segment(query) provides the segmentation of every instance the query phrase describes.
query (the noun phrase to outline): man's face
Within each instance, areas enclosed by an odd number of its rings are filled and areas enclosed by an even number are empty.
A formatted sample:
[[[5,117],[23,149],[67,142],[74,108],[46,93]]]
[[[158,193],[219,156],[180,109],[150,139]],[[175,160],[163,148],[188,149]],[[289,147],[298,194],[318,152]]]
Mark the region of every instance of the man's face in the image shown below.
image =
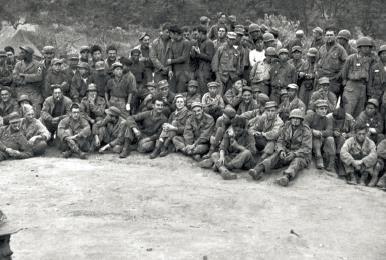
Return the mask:
[[[208,89],[210,94],[212,97],[216,95],[217,95],[217,89],[218,91],[217,87],[209,87]]]
[[[288,59],[288,54],[286,53],[282,53],[279,55],[279,59],[284,62],[285,61],[289,60]]]
[[[294,60],[300,60],[302,56],[302,53],[298,51],[296,51],[292,53],[292,55]]]
[[[50,52],[48,52],[44,54],[45,59],[48,61],[50,61],[54,58],[55,54],[56,53]]]
[[[265,112],[266,114],[268,119],[272,120],[276,117],[277,113],[277,109],[274,107],[270,107],[266,109],[265,108]]]
[[[20,121],[11,122],[10,125],[11,129],[15,131],[19,131],[20,129],[20,125],[21,121],[19,120]]]
[[[264,44],[265,48],[271,47],[275,47],[275,41],[265,41]]]
[[[237,40],[232,38],[227,38],[227,39],[229,46],[234,46],[235,45]]]
[[[291,121],[291,125],[295,127],[299,126],[301,122],[302,119],[298,118],[291,118],[290,121]]]
[[[372,104],[368,104],[366,107],[366,113],[371,116],[375,114],[376,113],[376,109],[374,105]]]
[[[233,127],[233,131],[235,135],[235,136],[239,136],[243,133],[244,129],[245,128],[240,127],[236,126],[238,127]]]
[[[317,31],[313,31],[313,37],[316,41],[317,40],[321,39],[322,35],[318,32]]]
[[[198,30],[194,30],[191,35],[191,39],[198,41],[200,40],[200,32],[199,34]]]
[[[150,94],[154,95],[156,92],[156,88],[154,87],[149,87],[147,88]]]
[[[195,86],[188,86],[188,93],[191,94],[195,94],[197,91],[197,87]]]
[[[288,91],[288,95],[291,100],[296,97],[297,91],[298,90],[290,88],[286,91]]]
[[[71,113],[71,117],[75,120],[79,120],[80,116],[80,112],[79,108],[72,108]]]
[[[321,83],[320,88],[322,91],[322,92],[327,93],[329,89],[329,84],[322,84]]]
[[[83,68],[79,68],[79,72],[81,76],[83,76],[87,75],[88,71],[87,69]]]
[[[121,77],[123,73],[123,69],[120,67],[116,67],[113,72],[116,77]]]
[[[190,40],[190,32],[188,31],[184,31],[183,34],[183,38],[187,39],[185,40]]]
[[[34,111],[31,110],[29,111],[25,114],[25,117],[28,121],[32,121],[33,120],[35,115],[34,116]]]
[[[221,17],[219,19],[219,23],[225,23],[227,19],[226,20],[226,15],[221,15]]]
[[[342,38],[337,38],[337,41],[340,45],[345,46],[348,42],[346,39]]]
[[[147,49],[150,45],[150,37],[149,36],[145,36],[142,40],[141,42],[143,46],[147,47]]]
[[[95,100],[97,96],[97,91],[88,91],[87,95],[89,100]]]
[[[59,88],[57,88],[53,90],[53,97],[55,101],[60,101],[63,95],[61,89]]]
[[[92,55],[94,61],[98,61],[102,60],[102,56],[101,51],[97,50],[98,51],[94,51]]]
[[[250,33],[251,38],[255,40],[260,36],[260,35],[259,31],[252,31],[254,32]]]
[[[361,142],[360,143],[364,142],[365,139],[367,135],[367,130],[365,129],[361,130],[360,130],[356,132],[356,137],[357,141]]]
[[[225,28],[219,28],[218,31],[218,38],[221,39],[225,38],[226,34],[226,32]]]
[[[87,60],[89,55],[89,52],[88,51],[84,51],[80,53],[81,57],[83,60]]]
[[[11,249],[10,248],[10,235],[2,235],[4,236],[0,236],[0,260],[10,260],[12,259],[12,255],[13,253]]]
[[[380,54],[380,59],[384,62],[386,62],[386,51],[382,51]]]
[[[154,108],[155,112],[160,113],[162,113],[164,107],[164,103],[162,101],[158,100],[156,100],[154,104]]]
[[[159,88],[161,89],[159,90],[162,97],[167,97],[169,93],[169,87],[161,87],[163,88]]]
[[[3,90],[0,92],[1,98],[1,100],[4,102],[8,102],[10,99],[10,92],[7,90]]]
[[[176,104],[176,108],[178,109],[182,109],[185,105],[185,103],[184,98],[180,97],[178,99],[177,97],[175,104]]]
[[[161,37],[165,40],[171,39],[170,38],[170,33],[168,29],[166,29],[161,32]]]
[[[13,60],[14,59],[14,55],[11,51],[7,51],[9,52],[6,52],[7,58],[9,60]]]
[[[252,97],[252,93],[249,91],[244,91],[242,94],[242,98],[245,103],[249,103],[251,101]]]
[[[327,43],[331,43],[335,42],[336,38],[335,37],[335,33],[332,31],[327,31],[325,35],[325,39]]]
[[[61,70],[61,65],[63,64],[57,63],[52,66],[53,70],[53,71],[58,72]]]
[[[370,55],[372,47],[370,46],[363,46],[358,48],[359,52],[365,55]]]
[[[21,49],[20,54],[20,58],[23,60],[25,60],[28,55],[28,54],[25,50]]]
[[[252,96],[254,100],[258,100],[258,95],[262,92],[259,90],[253,90],[252,95]]]
[[[138,62],[140,57],[140,54],[137,52],[133,52],[131,56],[133,61]]]
[[[316,112],[318,115],[323,117],[327,115],[328,109],[327,107],[323,106],[322,107],[318,107],[316,108]]]
[[[118,123],[118,117],[114,115],[109,114],[108,116],[109,118],[109,122],[113,123],[114,125],[117,121]]]
[[[197,106],[192,109],[192,110],[194,114],[196,119],[201,119],[201,118],[203,114],[203,108],[198,106]]]
[[[115,61],[117,56],[117,51],[115,50],[109,50],[107,54],[108,55],[108,59],[111,61]]]

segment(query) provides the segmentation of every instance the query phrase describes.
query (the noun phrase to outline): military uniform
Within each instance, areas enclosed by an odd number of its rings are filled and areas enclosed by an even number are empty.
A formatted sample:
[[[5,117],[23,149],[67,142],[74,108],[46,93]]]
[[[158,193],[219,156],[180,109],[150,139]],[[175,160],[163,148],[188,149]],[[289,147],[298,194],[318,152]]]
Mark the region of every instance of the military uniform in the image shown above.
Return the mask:
[[[71,83],[70,96],[74,103],[80,103],[81,99],[86,96],[87,88],[90,83],[92,83],[91,79],[89,75],[85,78],[80,75],[80,73],[76,73],[72,79]]]
[[[72,100],[67,97],[63,96],[63,97],[59,102],[55,102],[53,97],[51,96],[44,101],[42,110],[41,117],[40,119],[50,132],[53,133],[56,131],[60,120],[61,120],[70,112],[70,108],[72,104]]]
[[[374,141],[377,144],[382,140],[384,139],[384,133],[383,135],[384,127],[384,120],[382,115],[377,111],[376,111],[375,115],[371,116],[369,116],[365,110],[361,112],[359,116],[357,117],[356,121],[359,125],[359,123],[368,125],[369,128],[375,128],[376,132],[377,133],[369,133],[369,135],[370,139]]]
[[[212,76],[211,64],[213,57],[215,53],[215,49],[214,45],[212,41],[208,39],[199,42],[199,45],[200,53],[193,52],[193,57],[197,62],[198,60],[198,67],[196,71],[195,76],[196,77],[198,82],[199,82],[199,91],[202,95],[208,91],[207,87],[207,83],[211,81],[213,74]]]
[[[15,99],[11,98],[10,99],[6,104],[4,101],[0,101],[0,126],[3,125],[8,125],[9,123],[9,115],[13,112],[19,112],[19,107],[18,103]]]
[[[110,106],[114,106],[118,108],[122,111],[126,111],[126,106],[128,99],[129,94],[136,95],[137,91],[136,81],[134,76],[130,71],[122,76],[122,78],[118,79],[114,77],[107,82],[106,91],[110,98],[109,100],[109,104]]]
[[[125,134],[127,126],[126,122],[123,118],[119,117],[117,122],[115,124],[110,121],[108,116],[102,120],[98,122],[94,125],[92,129],[93,135],[97,135],[101,143],[109,144],[112,149],[113,153],[119,153],[122,151],[122,147],[124,143]]]
[[[270,99],[275,102],[280,103],[280,93],[281,89],[286,88],[289,84],[298,82],[297,81],[297,75],[295,67],[288,62],[284,62],[276,61],[272,66],[270,72],[270,82],[271,88]]]
[[[149,55],[150,59],[153,64],[154,68],[154,82],[158,82],[161,80],[168,79],[168,73],[171,69],[171,66],[167,65],[166,66],[167,59],[169,59],[171,55],[170,53],[171,51],[171,40],[169,40],[165,42],[159,37],[152,42],[152,43],[150,47],[150,51]]]
[[[340,153],[341,148],[346,140],[354,135],[354,130],[355,120],[350,114],[346,113],[345,113],[343,118],[338,118],[331,113],[327,115],[328,120],[331,120],[332,124],[332,131],[334,139],[336,155]]]
[[[310,98],[312,94],[314,89],[315,73],[315,69],[316,63],[311,63],[311,62],[307,60],[301,65],[299,69],[299,73],[303,72],[306,76],[298,79],[301,81],[300,85],[299,94],[299,98],[303,101],[306,106],[306,108],[308,108],[310,100]]]
[[[328,103],[328,111],[331,112],[333,111],[336,105],[337,101],[337,99],[334,93],[330,91],[326,92],[324,90],[320,89],[311,94],[311,98],[309,104],[309,110],[315,110],[315,104],[317,100],[326,100]]]
[[[263,61],[256,62],[253,66],[250,72],[249,79],[252,84],[256,84],[262,82],[261,84],[264,86],[261,90],[261,92],[267,95],[269,95],[269,91],[270,91],[269,87],[270,75],[270,71],[272,67],[272,64],[267,62],[265,58]]]
[[[43,99],[48,97],[52,94],[52,90],[51,85],[57,85],[55,84],[61,85],[61,88],[64,95],[67,96],[70,94],[70,85],[68,81],[68,74],[64,71],[55,72],[54,70],[50,70],[47,74],[44,81],[43,95]]]
[[[234,108],[237,109],[241,101],[242,101],[241,96],[241,91],[238,93],[235,92],[237,91],[233,88],[226,91],[223,97],[225,104],[228,104]]]
[[[91,129],[89,124],[87,120],[81,117],[77,120],[73,119],[71,116],[67,116],[60,121],[58,126],[57,135],[60,141],[61,141],[60,146],[62,149],[66,150],[70,149],[71,151],[76,153],[87,152],[90,150],[91,144],[90,139],[91,133]],[[79,135],[75,140],[70,140],[66,138],[74,135]]]
[[[291,111],[295,109],[299,109],[305,112],[305,104],[297,97],[295,97],[292,101],[286,102],[281,102],[278,109],[279,114],[282,120],[285,122],[288,120],[289,116]]]
[[[246,112],[255,110],[256,109],[259,107],[257,101],[253,99],[252,99],[247,103],[243,100],[242,100],[237,109],[237,114],[240,115]]]
[[[33,153],[32,148],[28,143],[27,139],[24,135],[22,131],[18,131],[16,132],[11,129],[11,126],[4,126],[0,127],[0,161],[10,159],[24,159],[32,157]],[[11,149],[19,151],[19,155],[15,156],[11,156],[6,152],[6,148],[11,148]]]
[[[51,139],[51,134],[48,130],[43,124],[40,120],[33,118],[32,121],[28,121],[27,119],[23,118],[21,122],[21,124],[20,128],[24,135],[27,139],[29,143],[32,147],[33,153],[35,155],[43,154],[47,146],[47,141]],[[31,138],[36,137],[34,136],[38,136],[41,138],[36,139],[31,144]]]
[[[90,102],[86,95],[82,100],[80,106],[80,110],[81,110],[84,117],[91,125],[91,121],[94,120],[95,122],[100,120],[103,119],[106,106],[106,102],[104,98],[97,96],[95,102],[95,103]]]

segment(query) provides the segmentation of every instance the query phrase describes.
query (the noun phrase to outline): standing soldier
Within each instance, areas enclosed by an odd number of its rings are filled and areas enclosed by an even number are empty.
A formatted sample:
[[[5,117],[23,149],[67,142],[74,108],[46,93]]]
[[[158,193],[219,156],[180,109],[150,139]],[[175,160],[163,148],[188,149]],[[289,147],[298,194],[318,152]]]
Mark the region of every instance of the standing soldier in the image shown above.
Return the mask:
[[[135,49],[139,49],[141,52],[140,61],[144,63],[145,67],[145,74],[144,85],[149,82],[153,81],[153,73],[154,67],[150,58],[150,35],[146,33],[142,33],[139,39],[140,43],[140,45],[136,46]]]
[[[154,40],[150,47],[150,51],[149,55],[152,62],[154,66],[154,82],[157,83],[161,80],[171,78],[172,74],[171,66],[167,64],[167,60],[170,58],[171,54],[170,55],[171,48],[170,31],[169,33],[170,23],[164,23],[161,28],[160,36]]]
[[[61,69],[63,62],[63,60],[55,58],[52,61],[51,69],[48,72],[44,80],[43,97],[46,98],[52,94],[51,87],[51,85],[57,84],[61,85],[63,93],[67,96],[69,95],[70,85],[68,81],[68,74],[66,74],[66,72]]]
[[[315,81],[315,73],[316,59],[318,55],[318,52],[316,48],[310,48],[307,53],[307,59],[299,69],[298,77],[300,82],[299,98],[303,101],[306,106],[306,108],[308,107],[310,98],[312,93],[314,89]]]
[[[359,52],[358,54],[353,54],[348,57],[343,67],[342,74],[343,83],[344,87],[343,98],[343,103],[345,107],[346,112],[351,114],[354,118],[358,116],[360,112],[364,109],[366,98],[367,91],[366,87],[370,77],[370,69],[373,64],[377,62],[377,57],[371,52],[373,44],[372,40],[368,37],[363,37],[357,40],[357,45]]]
[[[106,71],[105,64],[103,61],[98,61],[95,65],[95,71],[91,74],[90,79],[89,81],[96,85],[97,93],[98,97],[103,97],[101,98],[105,99],[106,87],[107,83],[110,78],[107,73]]]
[[[213,40],[213,44],[216,52],[218,48],[225,43],[226,43],[227,39],[227,27],[222,25],[218,27],[217,34],[217,39]],[[211,38],[210,40],[212,40]]]
[[[269,95],[270,90],[269,86],[270,80],[270,72],[271,68],[274,63],[274,59],[277,59],[277,55],[276,50],[272,47],[268,47],[265,51],[265,58],[263,61],[259,61],[254,64],[251,70],[249,78],[252,85],[253,84],[258,84],[261,86],[261,90],[264,94]]]
[[[101,61],[103,61],[102,54],[102,48],[98,45],[94,45],[90,48],[91,60],[90,66],[93,71],[94,71],[96,62]]]
[[[218,15],[218,20],[217,24],[215,24],[210,28],[208,34],[208,38],[211,40],[215,40],[217,37],[218,39],[218,32],[220,27],[224,27],[228,30],[227,31],[229,30],[229,26],[227,24],[227,15],[224,13],[220,12]]]
[[[314,110],[315,108],[315,104],[317,100],[325,100],[328,102],[329,112],[333,111],[337,103],[337,99],[334,93],[330,91],[329,90],[330,82],[328,78],[326,77],[320,77],[318,81],[319,89],[312,94],[311,97],[309,105],[309,110]]]
[[[5,50],[7,56],[6,63],[6,64],[12,72],[15,66],[17,61],[15,55],[15,51],[13,47],[11,46],[7,46],[4,48],[4,52]]]
[[[357,53],[357,50],[354,48],[349,44],[349,40],[351,39],[351,35],[350,31],[344,29],[344,30],[339,31],[337,36],[337,40],[340,45],[346,50],[348,56],[352,54]]]
[[[287,121],[292,110],[297,109],[299,109],[305,112],[305,104],[299,99],[297,94],[298,92],[298,86],[295,84],[289,84],[287,87],[288,96],[288,100],[284,102],[281,102],[280,106],[279,107],[279,114],[283,121]]]
[[[44,81],[47,74],[50,70],[52,63],[53,58],[54,60],[55,54],[55,48],[52,46],[44,46],[42,51],[44,58],[40,63],[40,67],[42,70],[42,77],[43,81]]]
[[[20,47],[21,51],[20,56],[21,60],[16,63],[13,73],[13,80],[16,91],[17,96],[24,94],[29,96],[33,104],[33,106],[38,116],[40,115],[41,107],[43,100],[41,86],[42,88],[42,70],[39,63],[33,59],[34,50],[30,47]]]
[[[108,74],[112,74],[111,71],[112,65],[116,62],[118,62],[120,58],[117,56],[118,50],[116,46],[114,45],[109,45],[106,49],[107,59],[106,57],[105,62],[104,60],[108,73]]]
[[[298,46],[294,46],[292,49],[292,59],[289,60],[289,63],[295,67],[297,74],[299,74],[300,70],[300,69],[304,64],[305,62],[303,58],[302,57],[303,50],[302,47]]]
[[[325,44],[323,37],[323,29],[319,27],[317,27],[312,30],[313,36],[313,37],[311,45],[312,48],[317,48],[315,49],[319,50],[319,48]]]
[[[378,100],[378,101],[383,103],[382,104],[381,112],[385,112],[386,111],[383,106],[386,104],[386,97],[384,97],[384,92],[386,84],[386,45],[382,45],[379,50],[378,53],[379,59],[376,63],[375,61],[370,68],[370,74],[369,81],[367,87],[367,96],[370,98],[374,98]]]
[[[77,103],[81,101],[81,100],[86,94],[88,84],[92,83],[91,81],[90,72],[90,68],[89,64],[84,62],[80,62],[78,65],[78,72],[80,73],[75,73],[71,81],[71,83],[70,96],[73,101]]]
[[[12,72],[13,68],[11,69],[8,64],[7,66],[6,60],[6,56],[7,58],[5,51],[1,51],[0,49],[0,88],[3,86],[10,86],[12,82]]]

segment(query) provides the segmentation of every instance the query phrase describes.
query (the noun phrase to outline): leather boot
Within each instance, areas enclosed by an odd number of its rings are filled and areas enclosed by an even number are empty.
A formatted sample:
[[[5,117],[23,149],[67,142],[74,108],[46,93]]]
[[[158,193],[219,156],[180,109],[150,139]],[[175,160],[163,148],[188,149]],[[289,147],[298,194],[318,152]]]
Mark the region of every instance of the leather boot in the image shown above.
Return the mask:
[[[119,158],[126,158],[130,153],[130,142],[128,138],[125,138],[125,140],[121,153],[119,154]]]
[[[82,152],[79,147],[74,140],[67,140],[69,139],[66,140],[69,147],[72,152],[78,154],[80,159],[86,159],[86,153]]]
[[[351,174],[350,172],[350,176],[348,181],[346,182],[351,185],[356,185],[358,184],[356,175],[353,171]]]
[[[164,144],[158,140],[157,139],[154,150],[153,151],[150,155],[150,159],[155,159],[160,154],[161,146]]]
[[[377,185],[378,177],[378,172],[375,172],[372,176],[372,177],[368,185],[370,187],[375,187],[376,183]]]
[[[208,153],[206,154],[201,158],[206,159],[212,158],[211,157],[211,156],[214,152],[215,150],[213,146],[211,146]]]
[[[330,172],[334,172],[336,171],[335,166],[335,157],[331,156],[329,158],[329,162],[327,167],[326,170]]]
[[[366,186],[366,181],[368,178],[368,174],[367,172],[363,172],[361,175],[360,181],[360,185],[365,186]]]
[[[382,189],[386,189],[386,174],[384,174],[379,180],[377,184],[377,188],[378,187]]]
[[[319,169],[323,169],[324,167],[323,157],[321,156],[317,156],[316,159],[316,168]]]
[[[279,185],[285,187],[287,187],[289,183],[290,179],[288,175],[287,174],[283,174],[283,176],[277,179],[276,182]]]
[[[259,165],[254,168],[255,169],[251,169],[249,170],[249,174],[253,179],[254,180],[260,180],[262,177],[264,173],[264,167],[261,165]]]
[[[62,153],[63,158],[68,158],[72,155],[72,151],[71,150],[67,150],[63,152]]]
[[[232,180],[237,179],[237,175],[234,173],[229,171],[225,166],[222,166],[217,169],[219,170],[221,177],[225,180]]]

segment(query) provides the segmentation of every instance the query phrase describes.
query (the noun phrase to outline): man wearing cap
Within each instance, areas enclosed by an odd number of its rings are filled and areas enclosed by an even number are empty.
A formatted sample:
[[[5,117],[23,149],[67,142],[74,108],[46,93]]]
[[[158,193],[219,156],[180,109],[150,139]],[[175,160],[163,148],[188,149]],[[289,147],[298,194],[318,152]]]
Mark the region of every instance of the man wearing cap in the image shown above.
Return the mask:
[[[360,177],[360,184],[365,186],[369,175],[371,176],[375,175],[374,168],[377,162],[377,157],[376,146],[374,142],[368,137],[368,129],[367,125],[358,122],[355,126],[355,136],[348,138],[344,144],[341,149],[340,156],[342,161],[346,172],[349,176],[348,184],[354,185],[358,184],[358,177]]]
[[[97,89],[95,84],[91,83],[88,87],[86,96],[82,98],[82,100],[80,104],[80,109],[83,117],[88,121],[92,128],[96,122],[97,122],[103,119],[106,106],[106,102],[105,99],[97,95]]]
[[[239,79],[241,80],[237,80],[233,85],[232,88],[226,91],[223,98],[226,105],[227,104],[228,104],[234,108],[237,109],[239,105],[242,100],[242,88],[247,85],[247,82],[243,79]]]
[[[248,111],[241,114],[241,116],[245,118],[249,121],[249,125],[253,125],[256,120],[258,120],[259,117],[262,116],[265,111],[265,103],[269,101],[269,97],[266,95],[262,93],[259,93],[255,99],[257,102],[258,107],[254,110]]]
[[[34,50],[30,47],[20,47],[21,50],[20,55],[21,60],[16,63],[13,73],[13,83],[16,89],[16,95],[19,96],[23,94],[28,95],[33,103],[34,108],[37,114],[40,115],[41,105],[43,103],[42,90],[41,91],[42,83],[42,68],[39,67],[41,66],[38,61],[33,60],[33,56]]]
[[[241,56],[241,67],[243,74],[239,77],[246,78],[247,78],[249,74],[250,70],[249,55],[249,45],[247,41],[243,40],[243,36],[245,40],[245,38],[247,38],[245,35],[245,29],[243,25],[236,25],[234,32],[236,33],[236,42],[234,46],[240,52]]]
[[[309,104],[310,97],[313,92],[315,83],[315,72],[316,62],[318,54],[318,50],[315,48],[310,48],[307,53],[307,59],[302,65],[299,69],[298,76],[298,81],[300,81],[299,98],[303,101],[307,108]]]
[[[121,58],[117,56],[118,49],[117,48],[115,45],[109,45],[108,47],[107,45],[106,51],[107,57],[104,62],[105,62],[106,68],[107,66],[107,71],[111,73],[112,64],[119,61],[120,59]]]
[[[209,18],[206,16],[201,16],[199,20],[200,25],[203,26],[208,30],[209,28],[210,18]]]
[[[279,58],[280,59],[271,66],[270,75],[270,84],[271,86],[270,99],[279,103],[280,101],[280,93],[281,89],[285,88],[292,83],[296,84],[297,80],[297,75],[295,67],[288,62],[289,54],[288,49],[280,49],[278,52]]]
[[[158,92],[157,85],[153,82],[149,82],[144,86],[147,88],[145,88],[143,93],[137,93],[139,94],[140,102],[138,110],[138,112],[143,112],[148,111],[153,109],[153,98]]]
[[[123,74],[123,64],[117,62],[112,65],[112,69],[114,74],[114,77],[108,80],[106,87],[106,91],[105,98],[108,102],[107,101],[108,106],[115,106],[120,109],[120,112],[131,111],[132,101],[133,96],[136,95],[137,91],[136,80],[133,74],[129,71],[125,74]]]
[[[145,32],[140,35],[139,40],[140,44],[137,46],[133,48],[135,49],[139,49],[140,51],[140,61],[144,64],[145,68],[145,72],[144,70],[145,76],[144,81],[144,85],[148,82],[154,81],[153,80],[153,73],[154,67],[152,62],[150,58],[150,35]]]
[[[177,152],[179,151],[186,155],[193,156],[194,160],[199,160],[201,156],[208,152],[210,143],[209,144],[210,139],[215,123],[213,117],[203,111],[203,106],[200,102],[196,102],[192,104],[192,115],[187,119],[184,130],[183,136],[177,136],[173,138],[173,143],[175,147]]]
[[[167,122],[167,118],[163,112],[164,102],[162,98],[157,94],[153,99],[153,110],[139,113],[128,118],[126,123],[127,127],[125,134],[125,140],[123,149],[120,155],[121,158],[124,158],[128,156],[130,152],[130,145],[137,142],[137,151],[141,153],[148,153],[153,151],[155,147],[156,141],[159,137],[162,131],[163,124]]]
[[[347,58],[347,53],[343,47],[336,42],[335,31],[328,29],[325,33],[325,44],[319,48],[319,59],[317,64],[316,69],[317,78],[328,77],[330,81],[330,89],[336,96],[340,95],[342,91],[341,86],[341,71],[345,62]]]
[[[313,137],[312,139],[313,147],[313,152],[316,158],[316,165],[317,169],[324,169],[324,164],[322,152],[322,148],[326,158],[328,159],[329,163],[327,167],[328,171],[335,171],[335,148],[334,139],[332,135],[332,121],[326,117],[328,111],[329,103],[325,100],[317,100],[315,104],[315,112],[311,112],[306,115],[305,121],[311,129]]]
[[[209,114],[215,119],[217,119],[222,113],[223,108],[224,110],[225,104],[221,94],[219,93],[220,83],[216,82],[209,82],[208,84],[208,88],[209,92],[205,93],[202,98],[201,102],[205,112]]]
[[[157,87],[156,93],[163,101],[163,111],[164,115],[168,118],[173,110],[175,109],[173,104],[175,96],[175,92],[174,94],[170,89],[170,88],[169,84],[167,80],[163,80],[158,82]]]
[[[28,105],[32,106],[32,103],[28,96],[29,95],[22,95],[20,96],[19,96],[17,101],[19,108],[18,112],[19,114],[23,119],[24,116],[24,108],[27,104]]]
[[[181,94],[184,96],[186,105],[189,110],[191,109],[191,106],[193,102],[200,102],[202,97],[201,98],[201,94],[198,91],[199,85],[198,81],[194,80],[190,80],[188,83],[187,92]]]
[[[292,50],[294,46],[298,46],[302,48],[304,45],[305,47],[305,38],[304,31],[302,30],[297,30],[295,33],[295,38],[289,42],[285,48],[288,50]]]
[[[52,61],[51,69],[48,71],[44,81],[43,97],[46,98],[51,95],[52,95],[51,89],[51,85],[57,84],[61,86],[64,95],[69,96],[70,88],[70,86],[68,82],[68,74],[66,74],[66,72],[61,69],[62,63],[63,65],[63,60],[55,58]]]
[[[312,143],[312,130],[303,122],[304,118],[304,111],[297,109],[291,110],[290,120],[285,123],[280,132],[275,148],[275,152],[257,165],[254,170],[249,172],[254,180],[258,180],[262,178],[264,172],[269,173],[271,169],[280,168],[288,164],[289,166],[276,181],[280,186],[288,186],[289,182],[295,178],[298,172],[308,166],[311,161]]]
[[[12,112],[9,116],[9,121],[10,125],[0,127],[0,161],[11,159],[24,159],[32,157],[33,153],[32,152],[32,148],[28,142],[20,127],[21,119],[17,112]]]
[[[262,37],[264,45],[264,49],[268,49],[266,48],[271,47],[275,49],[275,50],[279,50],[274,37],[273,34],[272,34],[268,32],[265,33],[264,33]]]
[[[242,53],[237,49],[233,46],[236,44],[236,33],[232,32],[227,32],[227,42],[218,48],[213,58],[212,63],[212,69],[216,76],[216,81],[223,84],[220,91],[221,94],[232,87],[233,83],[240,78],[243,73],[243,66]]]
[[[43,104],[42,112],[40,119],[50,132],[52,134],[54,134],[60,121],[70,112],[70,108],[72,104],[71,99],[63,95],[60,85],[52,85],[52,96],[47,97]]]
[[[379,111],[379,104],[378,100],[374,99],[369,99],[367,102],[365,110],[361,112],[359,116],[357,117],[356,122],[359,124],[366,124],[369,128],[369,137],[377,144],[382,140],[384,139],[384,133],[383,135],[384,127],[384,116],[381,115]]]
[[[238,107],[237,108],[237,114],[240,115],[246,112],[251,111],[252,111],[258,108],[257,100],[253,99],[251,87],[247,86],[244,86],[242,89],[242,99]]]
[[[150,51],[149,55],[152,62],[154,66],[154,82],[158,83],[161,80],[171,78],[172,74],[171,66],[167,64],[167,60],[171,57],[171,42],[169,29],[171,25],[168,23],[164,23],[161,28],[160,36],[153,41],[150,47]]]
[[[12,82],[12,69],[7,65],[6,60],[7,56],[5,51],[1,51],[0,49],[0,87],[3,86],[10,86]]]
[[[214,40],[212,39],[209,40],[213,40],[213,44],[216,52],[218,48],[225,43],[226,43],[227,39],[227,35],[228,29],[227,31],[227,26],[223,25],[219,25],[217,29],[217,39]]]
[[[378,61],[378,57],[372,52],[373,42],[371,38],[367,37],[361,37],[357,42],[358,53],[353,54],[348,57],[342,69],[342,78],[344,87],[343,96],[343,103],[345,107],[346,112],[352,114],[354,118],[358,116],[365,106],[367,90],[367,85],[369,81],[370,77],[371,70],[371,66]]]
[[[89,85],[90,83],[91,82],[96,85],[97,93],[98,97],[105,99],[106,90],[106,86],[108,81],[110,78],[106,71],[105,62],[103,61],[99,61],[95,63],[95,68],[93,72],[91,73],[90,78],[88,81]]]
[[[333,111],[337,103],[337,99],[334,93],[330,91],[329,92],[330,86],[330,82],[328,78],[329,77],[320,77],[318,81],[319,89],[316,91],[312,93],[310,100],[308,109],[310,110],[314,110],[315,108],[315,104],[317,100],[326,100],[328,103],[328,111],[331,112]]]
[[[311,48],[317,48],[315,49],[319,50],[319,48],[325,44],[323,37],[323,29],[319,27],[315,27],[312,31],[312,37]]]
[[[349,42],[351,38],[351,34],[349,30],[344,29],[344,30],[339,31],[337,37],[337,41],[346,51],[348,56],[352,54],[357,53],[357,50],[349,44]]]
[[[262,40],[262,36],[260,28],[258,24],[252,23],[251,23],[248,28],[249,40],[250,38],[251,44],[252,42],[255,47],[256,43],[257,43]]]
[[[89,46],[81,46],[80,49],[80,55],[79,62],[82,62],[89,63],[89,58],[90,50]]]
[[[52,64],[52,60],[54,59],[55,55],[55,48],[52,46],[44,46],[42,52],[44,59],[40,62],[40,66],[42,70],[42,74],[43,80],[44,82],[45,77],[50,69],[50,68]]]
[[[13,112],[18,112],[19,107],[17,101],[13,98],[11,96],[11,89],[8,87],[2,87],[0,90],[0,126],[3,125],[8,125],[9,123],[9,115]]]
[[[273,154],[274,150],[275,144],[279,135],[280,130],[284,124],[282,120],[278,114],[278,107],[276,101],[269,101],[265,103],[265,113],[260,116],[256,117],[256,120],[250,121],[249,126],[249,132],[254,136],[255,140],[256,150],[262,153],[260,159],[261,161],[268,157],[269,155]]]
[[[78,104],[75,103],[71,105],[70,114],[60,121],[58,126],[57,135],[60,141],[60,147],[64,150],[62,154],[64,158],[70,157],[73,153],[78,154],[80,159],[86,159],[86,154],[90,149],[91,145],[90,143],[91,129],[88,121],[81,116],[80,108]]]
[[[23,111],[24,117],[21,121],[21,125],[20,128],[24,135],[27,139],[30,146],[32,147],[33,155],[37,156],[44,154],[47,147],[47,141],[51,139],[51,134],[41,121],[35,118],[35,113],[33,107],[28,104],[23,107]]]
[[[292,49],[292,59],[289,60],[289,63],[295,67],[297,73],[301,72],[300,71],[300,67],[302,67],[305,62],[303,58],[302,59],[302,54],[303,50],[302,47],[298,46],[294,46]]]
[[[191,57],[198,61],[198,67],[195,74],[196,78],[200,85],[200,93],[203,94],[207,92],[207,84],[213,77],[211,69],[211,62],[215,52],[215,50],[213,42],[207,38],[207,28],[200,26],[202,27],[196,27],[193,29],[194,35],[198,35],[198,48],[194,49],[193,53],[191,53]]]
[[[13,253],[11,249],[10,248],[11,235],[16,233],[21,229],[19,229],[11,222],[7,220],[7,218],[4,213],[0,210],[0,259],[3,260],[11,260],[12,258]]]
[[[265,59],[262,61],[256,62],[253,66],[250,73],[249,78],[252,84],[258,84],[262,87],[261,90],[264,94],[269,95],[270,70],[273,64],[273,60],[277,58],[276,50],[272,47],[268,47],[265,51]]]
[[[284,97],[284,101],[281,102],[279,108],[279,114],[283,121],[287,121],[289,117],[291,111],[295,109],[299,109],[305,112],[305,104],[299,99],[297,95],[298,91],[298,86],[295,84],[289,84],[287,87],[288,99]],[[284,94],[285,96],[285,92],[281,94],[283,95]]]
[[[92,131],[94,137],[93,146],[96,148],[102,147],[99,149],[99,153],[102,153],[108,150],[110,150],[116,153],[121,153],[123,148],[125,134],[126,128],[126,122],[123,118],[120,110],[116,106],[112,106],[105,110],[106,116],[103,120],[99,121],[93,126]]]
[[[69,95],[74,102],[80,102],[81,100],[86,94],[88,84],[92,83],[91,81],[90,72],[90,68],[89,64],[84,62],[80,62],[78,65],[78,72],[80,73],[76,73],[73,77],[71,81],[70,95]]]
[[[369,81],[367,87],[367,96],[370,98],[374,98],[382,102],[381,112],[385,112],[386,96],[384,96],[384,89],[386,85],[386,45],[382,45],[379,49],[378,54],[379,60],[373,63],[370,67],[370,73]]]

